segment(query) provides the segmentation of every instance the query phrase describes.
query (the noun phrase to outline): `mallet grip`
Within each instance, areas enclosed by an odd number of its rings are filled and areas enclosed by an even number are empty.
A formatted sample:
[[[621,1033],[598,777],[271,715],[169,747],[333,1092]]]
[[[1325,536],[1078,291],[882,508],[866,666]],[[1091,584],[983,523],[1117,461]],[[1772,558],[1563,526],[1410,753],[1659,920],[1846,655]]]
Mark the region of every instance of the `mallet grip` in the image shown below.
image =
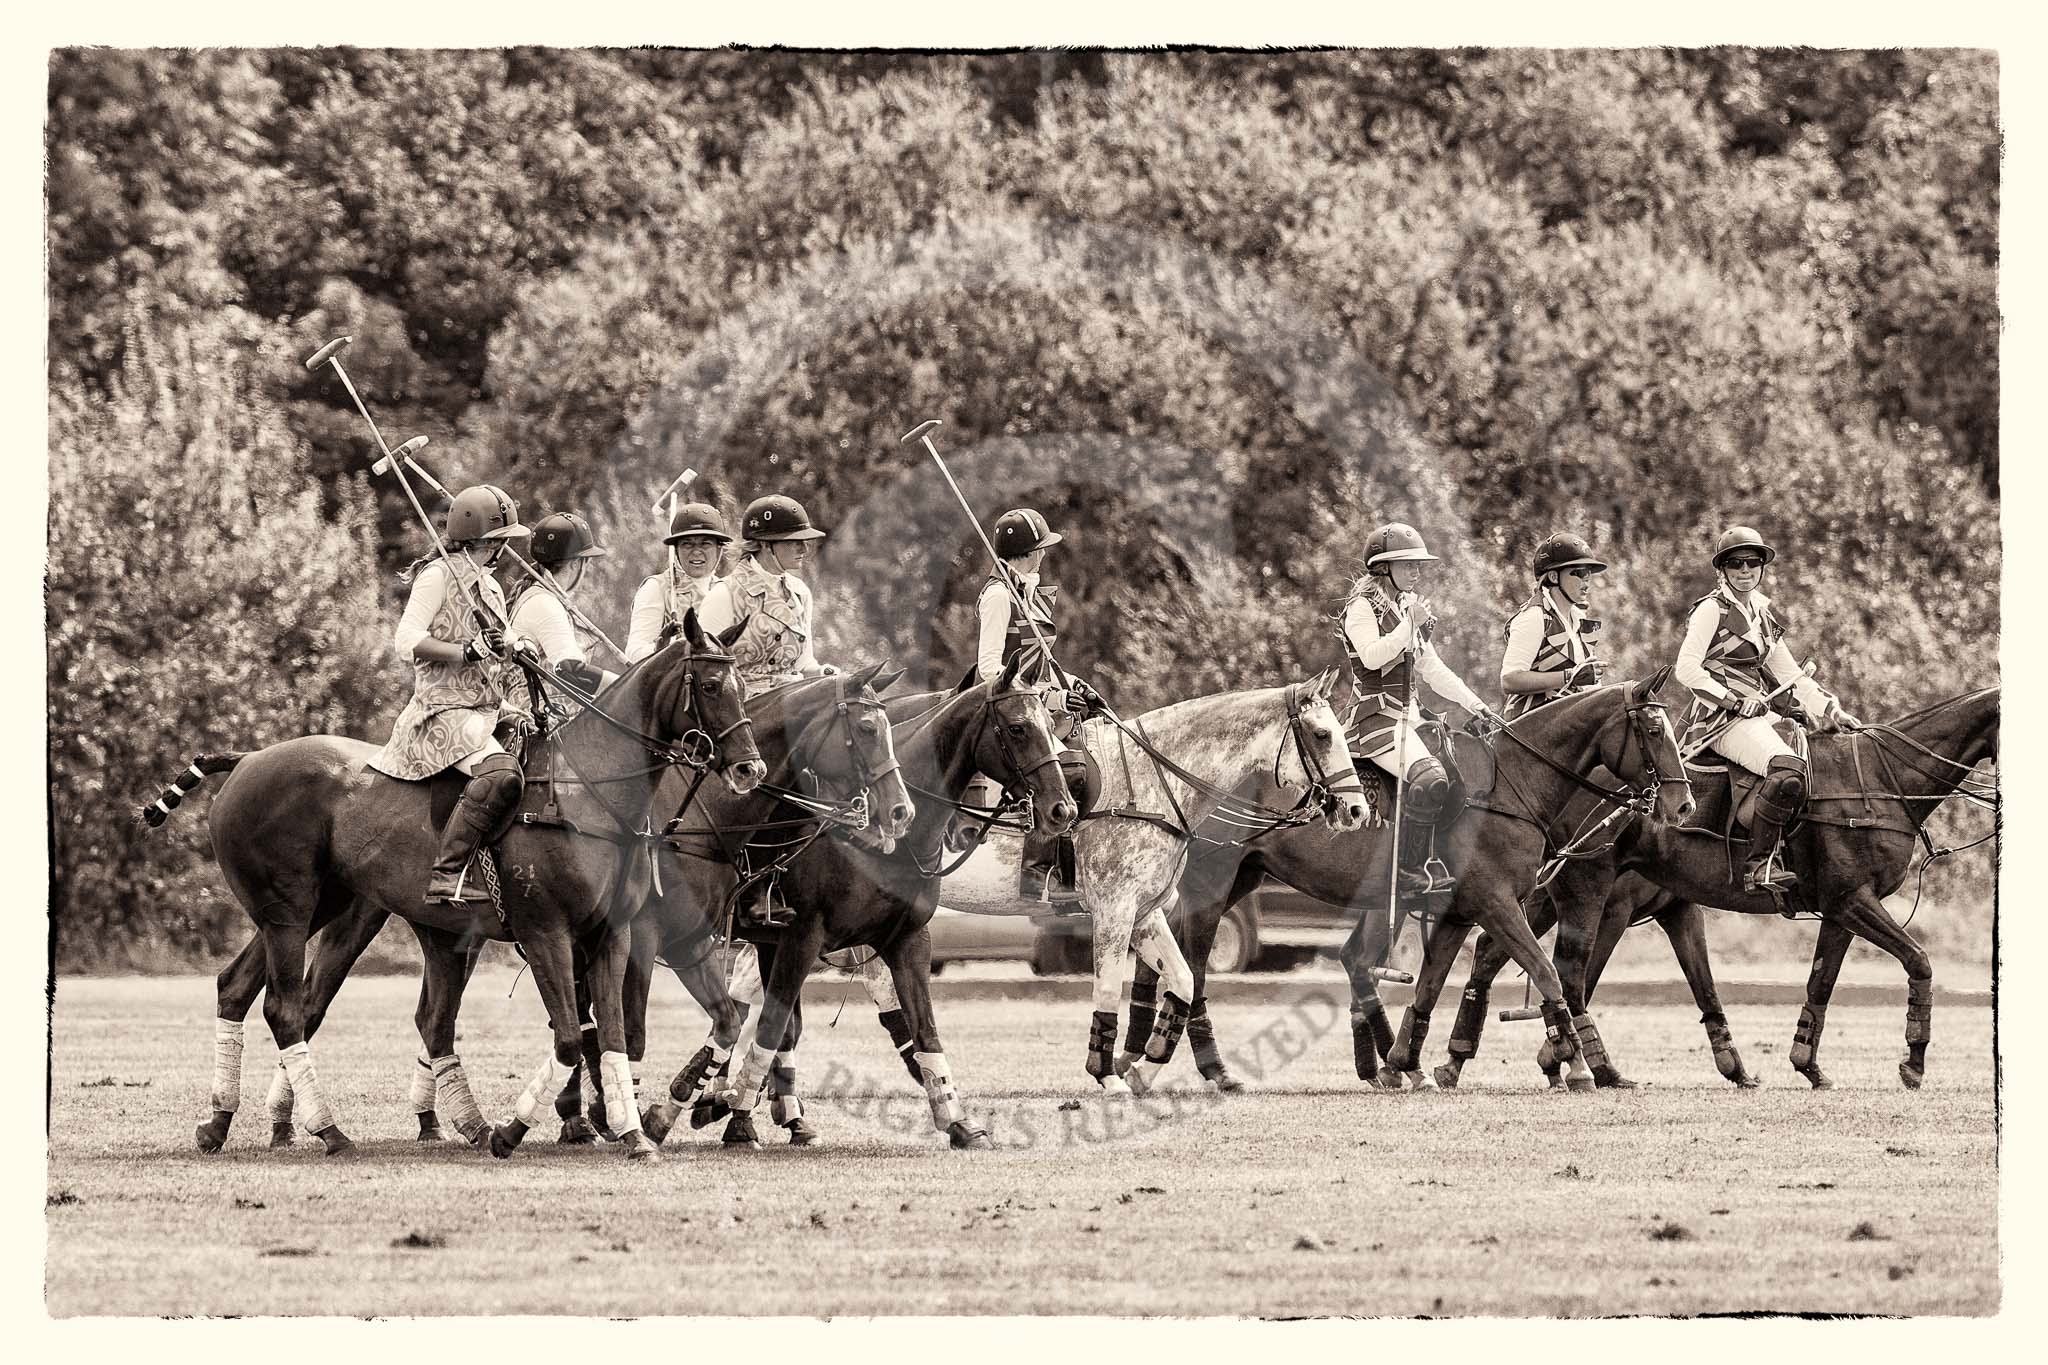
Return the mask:
[[[1375,967],[1369,970],[1374,979],[1400,984],[1412,984],[1415,980],[1411,973],[1401,970],[1383,967]]]
[[[321,347],[304,363],[309,370],[314,370],[329,360],[337,353],[352,343],[352,337],[345,335],[332,340]]]
[[[1540,1006],[1528,1006],[1512,1009],[1502,1009],[1497,1016],[1501,1022],[1521,1022],[1542,1019],[1543,1012]]]

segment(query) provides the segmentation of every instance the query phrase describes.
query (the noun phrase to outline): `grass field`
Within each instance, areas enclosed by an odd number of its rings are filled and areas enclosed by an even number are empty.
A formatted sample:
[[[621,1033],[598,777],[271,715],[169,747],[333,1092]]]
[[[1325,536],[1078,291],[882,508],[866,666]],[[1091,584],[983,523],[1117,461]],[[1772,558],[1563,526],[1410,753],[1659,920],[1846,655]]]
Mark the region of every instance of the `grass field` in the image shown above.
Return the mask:
[[[1766,1088],[1738,1094],[1715,1075],[1690,1008],[1619,1005],[1601,1017],[1616,1058],[1649,1089],[1558,1096],[1539,1091],[1533,1025],[1495,1026],[1459,1093],[1381,1094],[1358,1085],[1336,983],[1214,1006],[1220,1036],[1262,1080],[1228,1100],[1195,1092],[1120,1104],[1082,1097],[1085,1004],[940,997],[940,1018],[961,1092],[1002,1148],[989,1154],[948,1151],[856,987],[835,1029],[832,996],[808,1007],[801,1071],[828,1146],[799,1152],[771,1142],[762,1151],[723,1151],[713,1129],[671,1137],[660,1166],[629,1165],[615,1148],[558,1148],[543,1129],[509,1162],[410,1141],[413,982],[392,977],[352,981],[314,1047],[321,1075],[360,1148],[331,1161],[312,1140],[272,1153],[261,1096],[276,1056],[258,1014],[251,1022],[243,1108],[226,1152],[202,1157],[191,1144],[211,1077],[210,979],[62,979],[56,1001],[49,1167],[47,1302],[53,1315],[882,1313],[1500,1315],[1690,1314],[1741,1310],[1986,1315],[2000,1305],[1990,1009],[1938,1011],[1927,1089],[1905,1093],[1895,1078],[1903,1009],[1843,1006],[1831,1014],[1823,1055],[1839,1089],[1814,1094],[1785,1065],[1794,1006],[1731,1008],[1736,1037]],[[532,983],[487,968],[471,989],[460,1050],[488,1113],[503,1114],[546,1044]],[[648,1084],[661,1084],[698,1043],[703,1018],[669,982],[658,983]],[[1448,1009],[1428,1050],[1440,1061]],[[1168,1076],[1192,1087],[1185,1059]]]

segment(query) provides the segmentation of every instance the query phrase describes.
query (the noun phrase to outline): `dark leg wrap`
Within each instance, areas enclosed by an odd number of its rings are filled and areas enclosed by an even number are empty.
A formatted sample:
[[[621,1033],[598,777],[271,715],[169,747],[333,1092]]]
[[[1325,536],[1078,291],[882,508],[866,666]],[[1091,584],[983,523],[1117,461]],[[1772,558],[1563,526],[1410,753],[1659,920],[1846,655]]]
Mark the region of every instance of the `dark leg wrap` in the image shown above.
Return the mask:
[[[1200,1075],[1221,1090],[1230,1091],[1241,1089],[1241,1085],[1230,1074],[1217,1046],[1212,1022],[1207,1014],[1206,997],[1198,997],[1191,1003],[1187,1029],[1187,1034]]]
[[[1589,1013],[1574,1016],[1573,1021],[1587,1065],[1592,1072],[1596,1086],[1604,1088],[1636,1088],[1636,1083],[1625,1078],[1614,1064],[1605,1047],[1595,1022]]]
[[[700,1047],[673,1079],[669,1088],[670,1098],[678,1104],[691,1104],[708,1077],[713,1063],[713,1051],[708,1043]]]
[[[1431,1019],[1430,1012],[1413,1005],[1405,1011],[1399,1034],[1394,1046],[1386,1055],[1388,1067],[1398,1071],[1411,1071],[1419,1068],[1421,1050],[1429,1030]]]
[[[1144,1051],[1154,1028],[1158,983],[1156,978],[1152,980],[1137,980],[1133,982],[1128,1023],[1123,1050],[1126,1054],[1138,1054]]]
[[[902,1010],[895,1009],[882,1012],[877,1016],[885,1028],[910,1078],[921,1090],[924,1085],[923,1075],[914,1060],[915,1044],[913,1033]]]
[[[1901,1082],[1909,1089],[1918,1089],[1924,1080],[1926,1047],[1931,1038],[1932,977],[1910,979],[1905,1031],[1907,1053],[1900,1066]]]
[[[1092,1015],[1086,1069],[1088,1074],[1100,1081],[1114,1074],[1114,1059],[1112,1054],[1116,1039],[1117,1018],[1114,1012],[1094,1011]]]
[[[1381,1059],[1392,1052],[1394,1044],[1393,1031],[1382,1002],[1375,994],[1354,1000],[1351,1011],[1355,1069],[1360,1080],[1376,1081]]]
[[[1567,1006],[1560,1002],[1544,1002],[1542,1006],[1543,1019],[1546,1029],[1546,1041],[1550,1055],[1556,1062],[1567,1063],[1580,1054],[1580,1044]]]
[[[1158,1011],[1160,1026],[1146,1041],[1145,1055],[1148,1060],[1161,1065],[1172,1059],[1189,1018],[1189,1006],[1168,990]]]
[[[1712,1013],[1701,1016],[1717,1069],[1728,1080],[1744,1087],[1752,1086],[1754,1082],[1748,1075],[1737,1050],[1725,1014]]]
[[[1447,1047],[1450,1056],[1460,1062],[1467,1061],[1476,1055],[1484,1027],[1489,992],[1486,986],[1474,985],[1467,987],[1462,996],[1460,1006]]]
[[[1833,1087],[1819,1066],[1817,1054],[1824,1027],[1825,1013],[1809,1004],[1802,1006],[1789,1059],[1795,1070],[1806,1077],[1816,1089],[1825,1089]]]

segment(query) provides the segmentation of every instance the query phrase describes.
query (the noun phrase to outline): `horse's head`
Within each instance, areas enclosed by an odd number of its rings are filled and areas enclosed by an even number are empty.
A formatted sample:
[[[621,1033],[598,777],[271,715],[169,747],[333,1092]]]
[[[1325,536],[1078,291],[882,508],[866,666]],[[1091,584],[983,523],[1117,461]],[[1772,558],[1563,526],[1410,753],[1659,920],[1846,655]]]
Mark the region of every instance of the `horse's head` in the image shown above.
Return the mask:
[[[1282,787],[1306,787],[1321,793],[1327,823],[1339,833],[1354,830],[1362,826],[1368,810],[1363,787],[1353,766],[1345,731],[1328,697],[1339,673],[1331,668],[1310,681],[1286,688],[1291,744],[1283,743],[1275,771],[1275,782]]]
[[[763,780],[766,770],[753,737],[732,655],[701,628],[693,607],[685,613],[681,640],[662,652],[674,658],[664,660],[652,696],[654,733],[666,742],[682,741],[686,750],[705,751],[733,794],[747,794]]]
[[[1057,834],[1071,827],[1080,814],[1059,761],[1060,745],[1052,735],[1050,718],[1040,692],[1016,686],[1017,665],[1025,657],[1020,650],[990,686],[985,722],[976,728],[974,766],[1000,782],[1007,791],[1021,785],[1032,795],[1036,827],[1041,834]]]
[[[900,678],[902,670],[886,670],[879,664],[838,676],[834,705],[809,726],[793,752],[829,785],[854,788],[865,794],[879,833],[888,841],[907,834],[916,814],[895,753],[890,718],[877,694]]]
[[[1622,684],[1614,690],[1621,703],[1621,721],[1602,728],[1599,756],[1602,763],[1631,787],[1656,783],[1658,816],[1669,823],[1680,823],[1692,815],[1697,807],[1665,705],[1658,696],[1672,673],[1668,664],[1646,679]]]

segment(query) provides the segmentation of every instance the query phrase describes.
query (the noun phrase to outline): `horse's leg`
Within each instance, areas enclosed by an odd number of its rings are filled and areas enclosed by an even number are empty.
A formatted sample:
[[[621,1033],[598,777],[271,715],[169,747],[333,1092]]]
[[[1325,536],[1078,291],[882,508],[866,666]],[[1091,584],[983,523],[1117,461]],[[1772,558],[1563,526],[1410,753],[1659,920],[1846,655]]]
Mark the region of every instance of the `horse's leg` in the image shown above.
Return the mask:
[[[1463,1066],[1477,1054],[1484,1030],[1491,986],[1508,959],[1508,953],[1493,934],[1482,931],[1475,944],[1473,963],[1447,1046],[1448,1059],[1434,1071],[1440,1087],[1454,1089],[1461,1078]],[[1554,925],[1557,913],[1551,896],[1538,896],[1528,915],[1533,933],[1540,937]]]
[[[711,1063],[703,1074],[703,1085],[690,1105],[692,1128],[701,1128],[732,1113],[722,1097],[724,1087],[719,1083],[733,1070],[732,1054],[740,1048],[741,1031],[749,1014],[758,1011],[765,998],[764,974],[760,958],[765,951],[773,961],[773,947],[763,948],[742,940],[733,946],[724,982],[736,1016],[731,1034],[721,1037],[717,1020],[706,1044],[711,1048]],[[744,1124],[751,1127],[750,1116]]]
[[[878,953],[863,964],[861,971],[862,982],[901,1061],[913,1082],[922,1086],[922,1076],[913,1057],[916,1044],[896,990],[893,977],[885,958]]]
[[[593,932],[592,952],[587,977],[596,1026],[597,1066],[606,1125],[626,1150],[630,1160],[653,1162],[660,1160],[656,1146],[643,1130],[626,1042],[623,1001],[625,978],[631,954],[631,922],[607,921]],[[588,1033],[582,1033],[579,1042],[588,1061]]]
[[[1428,937],[1423,958],[1415,983],[1412,1003],[1405,1012],[1392,1049],[1386,1055],[1387,1076],[1382,1081],[1390,1088],[1399,1088],[1401,1076],[1416,1090],[1437,1089],[1437,1081],[1421,1068],[1422,1052],[1433,1009],[1443,990],[1458,953],[1472,925],[1453,911],[1438,917]]]
[[[1338,954],[1346,970],[1352,998],[1350,1013],[1355,1067],[1358,1078],[1376,1087],[1382,1085],[1380,1061],[1394,1048],[1393,1030],[1378,992],[1378,982],[1372,971],[1384,946],[1384,916],[1369,908],[1363,910]]]
[[[747,1119],[741,1128],[730,1122],[723,1138],[728,1145],[759,1145],[752,1135],[751,1112],[758,1106],[767,1080],[789,1030],[795,1007],[811,964],[817,960],[827,932],[822,911],[802,911],[796,923],[785,930],[769,956],[764,979],[765,995],[744,1057],[721,1097],[736,1119]]]
[[[1172,935],[1166,912],[1154,907],[1138,923],[1131,941],[1141,963],[1151,963],[1164,987],[1153,1030],[1146,1040],[1141,1058],[1118,1069],[1135,1092],[1142,1094],[1153,1087],[1159,1073],[1171,1060],[1189,1018],[1188,999],[1194,992],[1194,975]]]
[[[1540,994],[1546,1031],[1544,1055],[1571,1066],[1565,1087],[1575,1090],[1592,1090],[1595,1084],[1585,1065],[1570,1007],[1564,998],[1562,982],[1553,964],[1543,952],[1503,866],[1520,860],[1504,856],[1469,865],[1453,906],[1494,933]]]
[[[1817,1090],[1833,1089],[1833,1083],[1823,1072],[1818,1062],[1818,1048],[1824,1027],[1826,1010],[1848,946],[1854,936],[1851,930],[1837,919],[1826,919],[1820,924],[1807,987],[1807,999],[1801,1010],[1789,1056],[1790,1063]]]
[[[713,1075],[723,1070],[746,1012],[729,991],[717,949],[707,944],[689,964],[670,964],[677,979],[710,1018],[712,1032],[671,1081],[666,1092],[643,1111],[643,1128],[657,1144],[663,1141],[683,1112],[696,1105]]]
[[[209,1100],[211,1117],[194,1130],[198,1150],[211,1154],[221,1150],[240,1102],[246,1016],[265,983],[265,960],[262,935],[253,936],[233,961],[218,974],[213,1078]]]
[[[1747,1071],[1737,1049],[1714,984],[1705,929],[1705,914],[1697,904],[1666,894],[1665,903],[1653,916],[1672,946],[1673,952],[1701,1013],[1701,1018],[1718,1072],[1741,1089],[1757,1088],[1759,1080]]]
[[[772,1046],[758,1027],[768,996],[768,983],[773,981],[783,948],[781,939],[759,945],[743,944],[734,961],[735,993],[748,1003],[756,1022],[756,1040],[764,1046]],[[721,1097],[706,1107],[700,1102],[705,1118],[693,1112],[692,1125],[700,1126],[714,1117],[725,1117],[727,1121],[721,1136],[722,1145],[758,1149],[761,1144],[753,1119],[753,1105],[733,1109]],[[735,1041],[738,1060],[728,1057],[725,1072],[729,1077],[747,1054]],[[809,974],[808,962],[799,972],[792,999],[800,1001],[802,982]],[[771,1043],[778,1053],[787,1027]],[[774,1070],[772,1058],[767,1071]]]
[[[1635,1088],[1636,1083],[1625,1078],[1613,1063],[1595,1023],[1588,1010],[1586,984],[1588,963],[1606,918],[1605,898],[1569,897],[1558,910],[1558,932],[1552,958],[1581,1047],[1566,1079],[1568,1089],[1592,1087]]]
[[[432,1104],[466,1142],[480,1149],[488,1149],[492,1128],[483,1115],[459,1056],[454,1051],[456,1025],[463,995],[481,945],[472,941],[473,936],[413,925],[422,951],[422,988],[415,1021],[432,1080]]]
[[[304,1028],[306,1005],[305,953],[313,916],[278,898],[265,905],[261,920],[267,975],[264,1015],[278,1046],[300,1124],[321,1139],[329,1156],[339,1154],[354,1146],[343,1131],[317,1077]]]
[[[1889,953],[1901,963],[1909,980],[1905,1030],[1906,1052],[1899,1065],[1900,1080],[1906,1088],[1918,1090],[1924,1081],[1927,1047],[1930,1040],[1933,976],[1931,959],[1915,939],[1895,920],[1867,883],[1849,892],[1843,903],[1844,920],[1850,930]]]
[[[772,1121],[788,1131],[790,1146],[815,1146],[821,1140],[817,1130],[807,1122],[802,1102],[797,1092],[794,1056],[802,1034],[801,995],[792,1008],[789,1024],[769,1075],[770,1112]]]
[[[521,941],[553,1035],[553,1046],[515,1102],[514,1116],[494,1130],[489,1139],[493,1156],[508,1158],[560,1090],[581,1055],[581,1030],[576,1008],[575,951],[565,928],[558,925],[521,936]]]
[[[1085,1069],[1103,1093],[1128,1096],[1131,1087],[1116,1072],[1114,1052],[1118,1018],[1124,983],[1124,961],[1130,950],[1136,912],[1136,905],[1126,904],[1129,894],[1121,889],[1088,904],[1093,923],[1093,972],[1092,1013]]]
[[[899,998],[912,1027],[916,1047],[913,1054],[927,1098],[935,1128],[946,1133],[954,1149],[987,1150],[994,1146],[985,1128],[970,1119],[959,1100],[939,1038],[930,998],[930,939],[928,926],[919,926],[915,931],[900,935],[883,950]],[[1104,1042],[1105,1053],[1113,1040],[1113,1036]]]
[[[1187,1033],[1200,1076],[1219,1093],[1242,1092],[1243,1084],[1231,1075],[1219,1051],[1206,1004],[1205,990],[1207,965],[1221,918],[1264,880],[1264,861],[1257,856],[1237,860],[1229,888],[1218,905],[1205,898],[1181,915],[1187,933],[1182,945],[1193,976],[1194,995],[1190,1002]],[[1190,885],[1186,875],[1182,882],[1184,898]],[[1133,1007],[1135,1013],[1136,997],[1134,986]]]

